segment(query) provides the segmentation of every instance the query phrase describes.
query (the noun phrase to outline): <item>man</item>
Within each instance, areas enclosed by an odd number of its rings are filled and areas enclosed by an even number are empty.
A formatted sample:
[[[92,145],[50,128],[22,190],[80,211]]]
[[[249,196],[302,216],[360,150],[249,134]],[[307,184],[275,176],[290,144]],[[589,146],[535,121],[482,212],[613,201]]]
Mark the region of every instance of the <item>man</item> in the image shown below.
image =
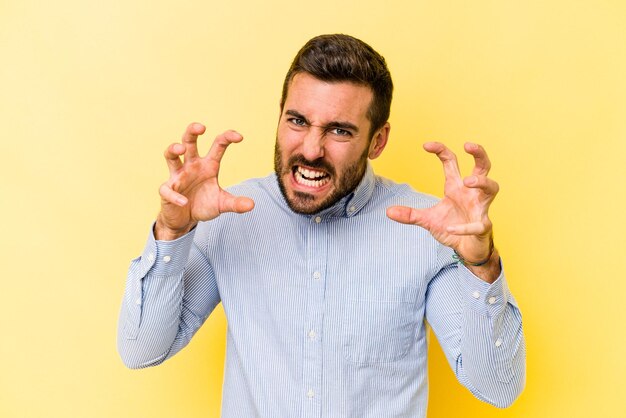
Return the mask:
[[[196,141],[206,128],[196,123],[189,125],[180,143],[173,144],[164,152],[171,178],[159,188],[163,204],[143,254],[131,264],[120,319],[118,341],[120,353],[127,367],[140,368],[159,364],[183,348],[217,305],[222,302],[228,322],[227,348],[222,406],[223,417],[424,417],[427,404],[427,321],[433,329],[459,381],[480,399],[503,408],[513,402],[524,386],[525,357],[520,312],[506,286],[487,211],[499,188],[487,175],[491,164],[482,146],[467,143],[464,149],[476,159],[472,174],[462,180],[454,154],[441,143],[427,143],[424,148],[441,159],[446,176],[444,196],[440,201],[374,175],[368,161],[381,155],[388,140],[392,81],[383,57],[362,41],[343,35],[325,35],[310,40],[298,53],[285,79],[275,149],[275,175],[251,180],[224,191],[217,180],[221,159],[228,145],[242,141],[242,136],[232,130],[217,136],[205,158],[198,155]]]

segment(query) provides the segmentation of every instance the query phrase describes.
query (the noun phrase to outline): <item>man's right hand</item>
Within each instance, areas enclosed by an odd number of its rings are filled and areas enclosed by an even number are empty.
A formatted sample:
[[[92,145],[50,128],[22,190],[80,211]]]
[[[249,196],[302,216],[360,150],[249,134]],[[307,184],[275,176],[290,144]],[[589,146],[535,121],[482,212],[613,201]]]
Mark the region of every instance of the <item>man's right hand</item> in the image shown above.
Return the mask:
[[[182,138],[182,143],[174,143],[167,148],[164,154],[170,173],[170,179],[161,185],[159,192],[161,196],[161,211],[158,216],[154,232],[156,240],[173,240],[187,233],[200,221],[207,221],[215,218],[225,212],[243,213],[252,210],[254,206],[253,200],[247,197],[235,197],[221,188],[218,183],[218,178],[220,163],[228,144],[240,142],[243,138],[240,134],[234,131],[227,131],[216,137],[206,156],[201,158],[198,154],[197,138],[205,132],[205,127],[198,123],[191,123]],[[183,155],[184,161],[180,160]]]

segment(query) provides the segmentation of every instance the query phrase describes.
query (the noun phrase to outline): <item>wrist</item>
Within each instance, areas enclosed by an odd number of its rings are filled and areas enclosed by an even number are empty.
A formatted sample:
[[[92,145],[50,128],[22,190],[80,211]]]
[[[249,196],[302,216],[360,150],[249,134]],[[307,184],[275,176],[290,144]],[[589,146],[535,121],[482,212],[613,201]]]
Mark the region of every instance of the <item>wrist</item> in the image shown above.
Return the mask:
[[[489,258],[485,263],[479,266],[464,264],[467,269],[473,274],[480,279],[490,284],[497,280],[501,273],[500,255],[497,249],[494,249]]]
[[[467,259],[461,255],[454,249],[453,258],[458,261],[467,266],[479,267],[484,265],[488,263],[492,258],[493,252],[494,254],[495,248],[493,238],[493,236],[489,236],[489,248],[487,256],[481,260],[477,261],[471,261]]]
[[[175,229],[167,226],[163,221],[160,214],[155,224],[153,232],[156,240],[168,241],[175,240],[185,235],[191,231],[196,225],[196,223],[190,223],[182,228]]]

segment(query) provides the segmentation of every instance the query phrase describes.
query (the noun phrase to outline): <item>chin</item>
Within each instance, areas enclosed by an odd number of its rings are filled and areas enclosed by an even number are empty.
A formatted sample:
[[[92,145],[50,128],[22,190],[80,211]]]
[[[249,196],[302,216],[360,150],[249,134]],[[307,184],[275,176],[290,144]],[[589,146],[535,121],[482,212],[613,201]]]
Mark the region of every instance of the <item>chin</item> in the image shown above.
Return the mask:
[[[317,198],[311,194],[304,192],[291,190],[286,197],[286,200],[290,208],[296,213],[309,215],[314,214],[328,207],[327,199],[328,195]]]
[[[279,186],[283,196],[287,204],[292,211],[299,214],[310,215],[317,213],[333,205],[338,201],[335,197],[334,189],[331,189],[326,193],[320,196],[314,196],[313,194],[297,190],[291,187],[287,188],[284,184],[292,180],[289,178],[283,178],[279,177]]]

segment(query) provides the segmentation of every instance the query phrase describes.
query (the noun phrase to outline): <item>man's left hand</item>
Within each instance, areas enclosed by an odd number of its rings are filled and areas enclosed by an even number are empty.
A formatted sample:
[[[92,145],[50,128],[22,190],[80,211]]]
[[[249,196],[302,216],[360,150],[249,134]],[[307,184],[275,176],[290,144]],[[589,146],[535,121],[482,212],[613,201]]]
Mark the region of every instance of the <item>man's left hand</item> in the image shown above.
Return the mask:
[[[463,258],[468,266],[490,260],[481,269],[493,270],[493,263],[499,263],[498,257],[493,257],[492,224],[488,216],[488,210],[499,189],[498,183],[487,177],[491,164],[483,147],[477,144],[465,143],[464,150],[474,157],[475,165],[471,175],[465,178],[461,178],[456,155],[442,143],[430,142],[423,145],[425,150],[438,156],[443,165],[445,175],[444,196],[434,207],[423,209],[417,209],[404,206],[392,206],[387,209],[387,216],[393,220],[401,223],[418,225],[426,229],[442,244],[452,248]],[[481,277],[491,283],[495,278]]]

